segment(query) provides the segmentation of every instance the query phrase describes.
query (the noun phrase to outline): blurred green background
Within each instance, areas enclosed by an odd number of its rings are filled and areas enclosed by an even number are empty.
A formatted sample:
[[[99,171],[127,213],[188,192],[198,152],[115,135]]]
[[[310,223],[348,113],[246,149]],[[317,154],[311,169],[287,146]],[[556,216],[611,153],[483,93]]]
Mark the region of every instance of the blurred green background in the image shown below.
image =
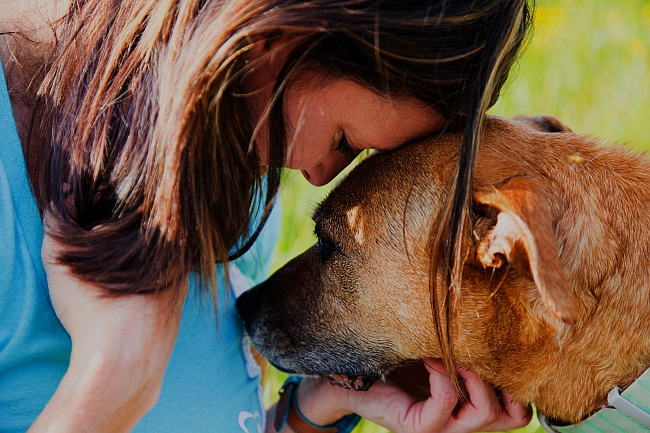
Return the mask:
[[[609,142],[626,142],[638,149],[650,150],[648,119],[650,112],[650,73],[650,0],[538,0],[535,16],[534,34],[526,50],[512,71],[510,79],[492,113],[507,116],[526,114],[554,114],[575,131],[600,137]],[[282,191],[283,211],[283,232],[276,251],[275,269],[315,242],[310,216],[318,202],[327,194],[329,187],[316,188],[308,184],[299,173],[287,173]],[[272,370],[267,376],[264,396],[268,405],[277,400],[277,393],[284,376]],[[365,420],[354,432],[359,433],[378,433],[386,431]],[[544,433],[535,417],[529,426],[511,432]]]

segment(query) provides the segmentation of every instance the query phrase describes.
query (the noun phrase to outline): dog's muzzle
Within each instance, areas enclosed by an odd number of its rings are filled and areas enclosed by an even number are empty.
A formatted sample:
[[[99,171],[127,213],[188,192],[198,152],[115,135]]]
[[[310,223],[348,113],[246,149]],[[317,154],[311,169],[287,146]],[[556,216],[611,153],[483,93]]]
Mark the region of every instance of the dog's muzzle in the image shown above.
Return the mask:
[[[244,293],[236,300],[236,308],[244,324],[245,330],[258,350],[275,368],[286,373],[295,374],[315,375],[329,380],[331,384],[347,389],[361,391],[366,391],[382,376],[380,372],[369,374],[343,373],[336,367],[335,357],[327,356],[333,363],[323,363],[323,357],[312,353],[307,348],[305,352],[298,352],[294,350],[286,351],[287,340],[278,336],[290,334],[299,339],[294,333],[285,329],[281,332],[272,324],[265,320],[266,313],[265,309],[269,300],[264,298],[270,296],[269,292],[264,290],[264,283]],[[349,360],[339,359],[347,366],[346,370],[351,367]],[[342,349],[339,353],[348,353],[351,351]],[[292,359],[286,358],[289,352]]]

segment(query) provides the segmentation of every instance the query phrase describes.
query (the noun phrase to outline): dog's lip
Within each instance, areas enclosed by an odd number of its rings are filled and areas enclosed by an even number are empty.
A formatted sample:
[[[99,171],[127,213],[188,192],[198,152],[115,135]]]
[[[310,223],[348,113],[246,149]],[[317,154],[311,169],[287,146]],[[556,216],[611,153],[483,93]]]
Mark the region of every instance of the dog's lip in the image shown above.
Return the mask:
[[[359,391],[367,391],[376,381],[379,377],[374,377],[359,375],[351,376],[353,375],[337,374],[322,374],[319,376],[329,380],[331,384],[347,389]]]
[[[298,374],[298,372],[294,370],[289,369],[284,367],[269,360],[270,364],[278,370],[284,373],[291,374]]]
[[[366,391],[378,380],[379,376],[374,377],[361,375],[331,374],[319,374],[320,377],[329,380],[331,384],[347,389],[358,391]],[[281,366],[271,361],[268,361],[277,369],[288,374],[299,374],[298,372]]]

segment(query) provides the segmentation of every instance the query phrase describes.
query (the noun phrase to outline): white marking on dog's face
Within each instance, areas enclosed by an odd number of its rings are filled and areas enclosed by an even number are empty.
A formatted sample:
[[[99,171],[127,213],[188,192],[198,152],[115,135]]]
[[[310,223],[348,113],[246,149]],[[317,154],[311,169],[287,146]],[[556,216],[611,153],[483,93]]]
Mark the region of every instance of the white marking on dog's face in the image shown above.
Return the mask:
[[[350,230],[354,235],[356,241],[359,245],[363,245],[364,235],[364,226],[363,219],[360,215],[359,208],[359,204],[346,212],[348,226]]]
[[[574,155],[572,155],[568,156],[569,161],[570,161],[577,164],[583,162],[585,158],[580,155],[576,154]]]

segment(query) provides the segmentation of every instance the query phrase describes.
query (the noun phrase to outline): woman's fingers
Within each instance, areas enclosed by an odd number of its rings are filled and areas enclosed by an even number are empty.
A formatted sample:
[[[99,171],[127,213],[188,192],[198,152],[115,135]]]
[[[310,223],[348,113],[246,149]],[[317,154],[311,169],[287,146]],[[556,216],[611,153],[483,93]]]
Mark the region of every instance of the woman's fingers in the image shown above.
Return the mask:
[[[424,363],[415,363],[413,364],[395,369],[388,374],[386,379],[392,382],[412,396],[425,401],[431,394],[429,379],[430,373]]]
[[[464,404],[450,421],[448,427],[445,431],[451,433],[475,431],[495,431],[506,430],[526,426],[530,420],[532,412],[525,405],[513,401],[510,395],[505,392],[497,391],[489,384],[481,380],[477,373],[459,368],[458,371],[464,381],[470,400]],[[497,393],[502,396],[500,400]]]
[[[514,402],[506,391],[496,391],[489,383],[483,382],[476,372],[458,369],[468,393],[470,400],[460,407],[458,403],[458,395],[441,360],[425,359],[423,365],[414,365],[392,372],[385,381],[378,382],[366,392],[351,391],[336,389],[332,398],[341,403],[344,413],[354,412],[396,433],[468,433],[478,431],[493,431],[506,430],[526,426],[530,420],[531,412],[529,408],[520,403]],[[429,390],[426,396],[421,389],[422,382],[428,381]],[[317,406],[321,408],[328,406],[320,402]],[[321,390],[318,394],[325,399],[325,394]]]
[[[378,382],[366,392],[350,391],[347,395],[351,404],[351,410],[368,419],[396,433],[432,433],[441,432],[449,418],[458,400],[456,392],[443,365],[438,361],[433,361],[425,367],[429,373],[428,377],[430,388],[430,395],[425,399],[418,398],[392,381]]]
[[[459,403],[459,398],[456,390],[451,381],[447,370],[441,360],[425,359],[424,362],[425,367],[429,373],[430,396],[427,400],[423,402],[422,411],[422,425],[423,429],[417,431],[425,431],[434,432],[443,431],[450,419],[453,419],[453,414]],[[439,417],[442,421],[436,429],[431,429],[427,430],[427,426],[432,427],[437,423]]]
[[[490,385],[482,381],[476,373],[465,369],[457,368],[459,373],[467,390],[469,401],[465,402],[459,409],[456,415],[451,419],[446,431],[450,433],[465,432],[483,430],[484,427],[492,424],[498,420],[501,415],[501,407],[494,390]]]
[[[533,413],[531,407],[525,404],[513,400],[511,395],[505,390],[499,390],[500,400],[505,412],[512,420],[517,425],[514,427],[507,427],[508,429],[521,427],[530,423]],[[500,430],[497,425],[493,430]]]

